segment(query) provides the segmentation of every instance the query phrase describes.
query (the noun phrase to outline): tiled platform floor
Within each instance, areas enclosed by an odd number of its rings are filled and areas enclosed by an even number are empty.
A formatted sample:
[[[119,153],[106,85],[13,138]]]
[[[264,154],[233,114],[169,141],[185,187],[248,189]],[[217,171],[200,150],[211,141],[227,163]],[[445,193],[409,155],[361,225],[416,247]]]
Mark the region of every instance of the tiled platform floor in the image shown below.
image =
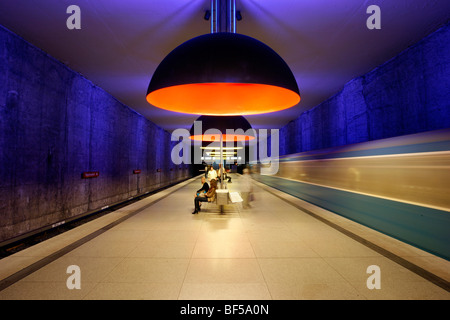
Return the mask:
[[[315,218],[276,196],[258,183],[255,184],[255,199],[251,209],[244,210],[240,204],[227,206],[223,215],[212,204],[205,204],[199,215],[192,215],[194,191],[200,187],[199,177],[150,197],[49,240],[0,260],[0,280],[15,272],[115,220],[144,207],[141,211],[11,285],[0,292],[0,299],[211,299],[450,299],[450,293]],[[382,239],[393,251],[406,252],[417,261],[427,262],[446,277],[449,273],[449,262],[398,242]],[[81,271],[81,289],[69,290],[65,284],[69,276],[66,272],[69,265],[78,265]],[[369,276],[366,272],[369,265],[379,265],[381,289],[368,289],[366,283]],[[230,190],[239,190],[239,175],[234,175]],[[368,237],[377,237],[376,233],[367,232]],[[160,201],[150,204],[156,199],[163,196]]]

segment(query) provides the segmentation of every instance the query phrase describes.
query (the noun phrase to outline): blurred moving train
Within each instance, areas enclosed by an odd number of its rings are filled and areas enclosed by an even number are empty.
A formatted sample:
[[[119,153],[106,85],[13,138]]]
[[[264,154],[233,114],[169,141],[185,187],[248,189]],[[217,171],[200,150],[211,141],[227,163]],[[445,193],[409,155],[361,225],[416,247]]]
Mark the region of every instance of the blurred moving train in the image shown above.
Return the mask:
[[[270,186],[336,213],[444,258],[450,261],[450,129],[433,131],[319,150],[287,155],[279,157],[279,171],[273,176],[257,174],[259,167],[253,168],[255,179]]]

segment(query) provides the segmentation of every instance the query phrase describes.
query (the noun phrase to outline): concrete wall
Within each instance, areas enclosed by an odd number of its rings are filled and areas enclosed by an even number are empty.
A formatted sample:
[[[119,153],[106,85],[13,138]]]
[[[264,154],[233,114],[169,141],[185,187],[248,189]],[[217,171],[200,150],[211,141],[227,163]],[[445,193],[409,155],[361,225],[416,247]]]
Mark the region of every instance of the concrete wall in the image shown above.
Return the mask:
[[[368,73],[352,80],[344,86],[343,90],[314,108],[304,113],[298,118],[280,129],[280,154],[289,154],[403,135],[446,128],[450,127],[450,25],[448,24],[389,61]]]
[[[171,141],[168,133],[115,99],[103,90],[43,52],[7,30],[0,27],[0,224],[0,243],[23,234],[164,186],[191,176],[189,165],[173,165],[170,158],[170,152],[175,143]],[[81,179],[82,172],[99,171],[99,177],[90,179]],[[135,169],[142,170],[141,174],[132,174]]]

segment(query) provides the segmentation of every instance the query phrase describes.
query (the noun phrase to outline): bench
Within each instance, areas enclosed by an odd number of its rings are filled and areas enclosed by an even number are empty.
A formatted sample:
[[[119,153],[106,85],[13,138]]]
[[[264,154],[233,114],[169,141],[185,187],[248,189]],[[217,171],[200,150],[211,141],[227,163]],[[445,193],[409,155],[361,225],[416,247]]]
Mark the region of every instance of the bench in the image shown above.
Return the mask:
[[[220,209],[220,210],[221,215],[224,211],[223,210],[224,205],[230,204],[235,204],[243,201],[242,197],[240,196],[239,192],[231,192],[230,193],[228,189],[218,189],[212,199],[207,203],[212,203],[218,205]]]

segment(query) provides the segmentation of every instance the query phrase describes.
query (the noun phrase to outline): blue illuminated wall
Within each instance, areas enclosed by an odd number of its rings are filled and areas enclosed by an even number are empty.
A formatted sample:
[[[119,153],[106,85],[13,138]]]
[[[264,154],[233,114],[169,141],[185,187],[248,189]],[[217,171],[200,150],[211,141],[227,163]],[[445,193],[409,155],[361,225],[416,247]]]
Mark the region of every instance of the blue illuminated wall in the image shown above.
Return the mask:
[[[170,141],[170,134],[121,103],[106,92],[45,53],[0,26],[0,216],[0,242],[77,216],[184,179],[192,175],[188,165],[173,165],[169,154],[175,143]],[[81,179],[82,172],[99,171],[99,177],[90,179]],[[141,174],[133,174],[133,170],[141,170]]]
[[[450,25],[448,24],[389,61],[368,73],[352,80],[344,86],[343,90],[314,108],[301,114],[301,116],[280,129],[280,154],[288,154],[386,138],[450,127]],[[365,48],[361,48],[362,55]]]

